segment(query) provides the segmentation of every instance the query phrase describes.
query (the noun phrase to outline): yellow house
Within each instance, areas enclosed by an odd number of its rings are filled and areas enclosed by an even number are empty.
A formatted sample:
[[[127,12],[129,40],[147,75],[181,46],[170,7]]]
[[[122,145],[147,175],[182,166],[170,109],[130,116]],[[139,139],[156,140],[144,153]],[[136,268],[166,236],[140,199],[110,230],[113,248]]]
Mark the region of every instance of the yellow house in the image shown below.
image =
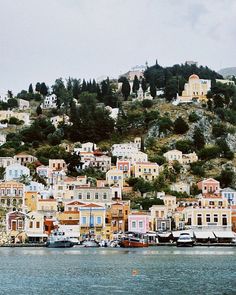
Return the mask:
[[[227,199],[220,196],[212,195],[207,195],[202,197],[199,201],[198,206],[194,206],[186,207],[184,211],[186,224],[192,228],[211,229],[211,228],[216,229],[214,228],[221,229],[231,229],[232,225],[232,210],[228,203]]]
[[[156,178],[159,174],[159,166],[157,163],[147,162],[138,162],[134,164],[133,169],[133,175],[135,178],[139,178],[139,177],[144,179],[150,181]]]
[[[47,216],[55,216],[55,215],[57,211],[57,200],[53,199],[39,199],[37,205],[37,211],[46,215]]]
[[[110,186],[114,184],[119,184],[120,187],[123,188],[123,180],[124,178],[123,171],[118,169],[109,169],[111,170],[107,171],[106,176],[106,180],[109,186]]]
[[[1,183],[0,184],[0,203],[3,208],[9,210],[7,211],[13,210],[13,208],[17,209],[21,209],[24,204],[24,194],[25,188],[24,184],[14,181],[6,181]]]
[[[121,201],[111,204],[110,208],[107,209],[106,214],[107,223],[110,223],[111,233],[124,232],[128,230],[128,216],[130,212],[130,202],[128,201]]]
[[[57,220],[58,220],[60,224],[67,225],[79,225],[80,221],[80,212],[78,211],[65,211],[63,212],[58,212],[57,215]]]
[[[106,222],[105,224],[106,211],[105,207],[93,203],[89,203],[89,204],[82,206],[79,208],[80,214],[80,232],[82,237],[86,237],[89,233],[94,235],[97,240],[101,240],[106,238]]]
[[[25,206],[27,207],[28,211],[36,211],[37,209],[38,197],[38,193],[36,192],[25,192]]]

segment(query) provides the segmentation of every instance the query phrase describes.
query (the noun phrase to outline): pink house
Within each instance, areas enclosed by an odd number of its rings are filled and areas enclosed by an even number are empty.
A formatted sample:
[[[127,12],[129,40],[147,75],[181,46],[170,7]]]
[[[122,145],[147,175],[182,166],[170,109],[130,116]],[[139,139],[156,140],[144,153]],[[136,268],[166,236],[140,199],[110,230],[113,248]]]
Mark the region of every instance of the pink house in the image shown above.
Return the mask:
[[[207,178],[209,179],[205,179],[197,183],[198,189],[202,191],[203,194],[210,193],[214,193],[218,194],[220,190],[220,182],[212,178]]]
[[[118,170],[123,171],[124,177],[125,178],[129,178],[130,176],[130,172],[131,166],[130,161],[118,160],[117,161],[116,166]]]
[[[136,212],[128,215],[128,231],[132,232],[141,233],[147,233],[150,229],[149,222],[150,224],[150,216],[146,214],[143,212]]]

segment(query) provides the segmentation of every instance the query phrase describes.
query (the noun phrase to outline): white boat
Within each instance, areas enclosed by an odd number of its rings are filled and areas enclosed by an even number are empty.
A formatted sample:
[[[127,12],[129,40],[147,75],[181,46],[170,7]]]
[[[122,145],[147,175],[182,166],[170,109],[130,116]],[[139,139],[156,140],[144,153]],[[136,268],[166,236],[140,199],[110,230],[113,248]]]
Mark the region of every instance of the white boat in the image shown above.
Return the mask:
[[[100,247],[99,243],[95,240],[93,239],[87,239],[89,240],[85,240],[80,244],[83,245],[85,247]]]
[[[177,247],[192,247],[194,245],[194,241],[191,237],[189,233],[181,233],[177,241]]]
[[[51,248],[69,248],[74,246],[74,244],[70,241],[68,237],[66,237],[64,232],[54,231],[49,237],[47,243],[46,242],[46,247]]]

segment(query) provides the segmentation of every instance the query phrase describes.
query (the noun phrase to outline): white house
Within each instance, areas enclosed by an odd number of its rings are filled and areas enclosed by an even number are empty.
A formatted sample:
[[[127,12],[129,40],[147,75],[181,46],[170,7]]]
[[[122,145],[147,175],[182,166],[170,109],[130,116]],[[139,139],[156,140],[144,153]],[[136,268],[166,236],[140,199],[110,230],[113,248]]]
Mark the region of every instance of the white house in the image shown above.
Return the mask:
[[[45,97],[43,102],[41,106],[43,109],[56,108],[57,106],[57,99],[56,95],[52,94],[52,95]]]
[[[138,153],[139,151],[139,150],[136,143],[129,142],[131,143],[124,143],[116,144],[112,145],[111,151],[113,156],[115,156],[119,158],[128,159],[134,154]]]
[[[18,106],[19,110],[25,110],[30,108],[30,104],[29,101],[23,99],[19,99],[18,102]]]
[[[17,163],[15,163],[6,167],[5,175],[5,179],[6,181],[15,180],[19,180],[19,178],[23,175],[30,177],[30,172],[29,168],[26,167]]]
[[[44,215],[38,212],[34,211],[32,211],[26,215],[25,222],[25,232],[29,242],[43,242],[47,238],[47,234],[44,233]]]
[[[236,205],[236,190],[235,190],[231,188],[227,187],[227,188],[222,189],[220,192],[223,197],[227,199],[229,204],[232,205]]]
[[[95,143],[89,142],[85,142],[87,143],[83,143],[79,146],[81,147],[75,147],[74,150],[77,154],[79,153],[86,152],[90,153],[97,149],[97,145]]]
[[[31,181],[30,184],[25,187],[25,192],[40,192],[44,190],[44,185],[41,183],[35,181]]]
[[[5,168],[10,165],[14,163],[15,162],[13,158],[11,157],[0,157],[0,167],[4,167]]]

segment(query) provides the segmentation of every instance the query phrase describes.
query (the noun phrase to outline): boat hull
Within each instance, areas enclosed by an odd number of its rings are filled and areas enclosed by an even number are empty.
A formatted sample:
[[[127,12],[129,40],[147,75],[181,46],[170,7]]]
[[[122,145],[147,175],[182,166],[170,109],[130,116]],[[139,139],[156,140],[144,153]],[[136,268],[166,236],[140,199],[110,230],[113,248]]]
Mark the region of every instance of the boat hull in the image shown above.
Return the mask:
[[[178,248],[179,247],[193,247],[194,246],[194,242],[193,241],[185,242],[178,242],[178,240],[176,244]]]
[[[126,248],[139,248],[148,247],[148,243],[144,241],[138,241],[138,240],[136,241],[132,239],[125,239],[120,242],[120,246]]]
[[[74,244],[69,241],[56,241],[54,242],[48,242],[46,245],[46,247],[51,248],[70,248],[74,246]]]

